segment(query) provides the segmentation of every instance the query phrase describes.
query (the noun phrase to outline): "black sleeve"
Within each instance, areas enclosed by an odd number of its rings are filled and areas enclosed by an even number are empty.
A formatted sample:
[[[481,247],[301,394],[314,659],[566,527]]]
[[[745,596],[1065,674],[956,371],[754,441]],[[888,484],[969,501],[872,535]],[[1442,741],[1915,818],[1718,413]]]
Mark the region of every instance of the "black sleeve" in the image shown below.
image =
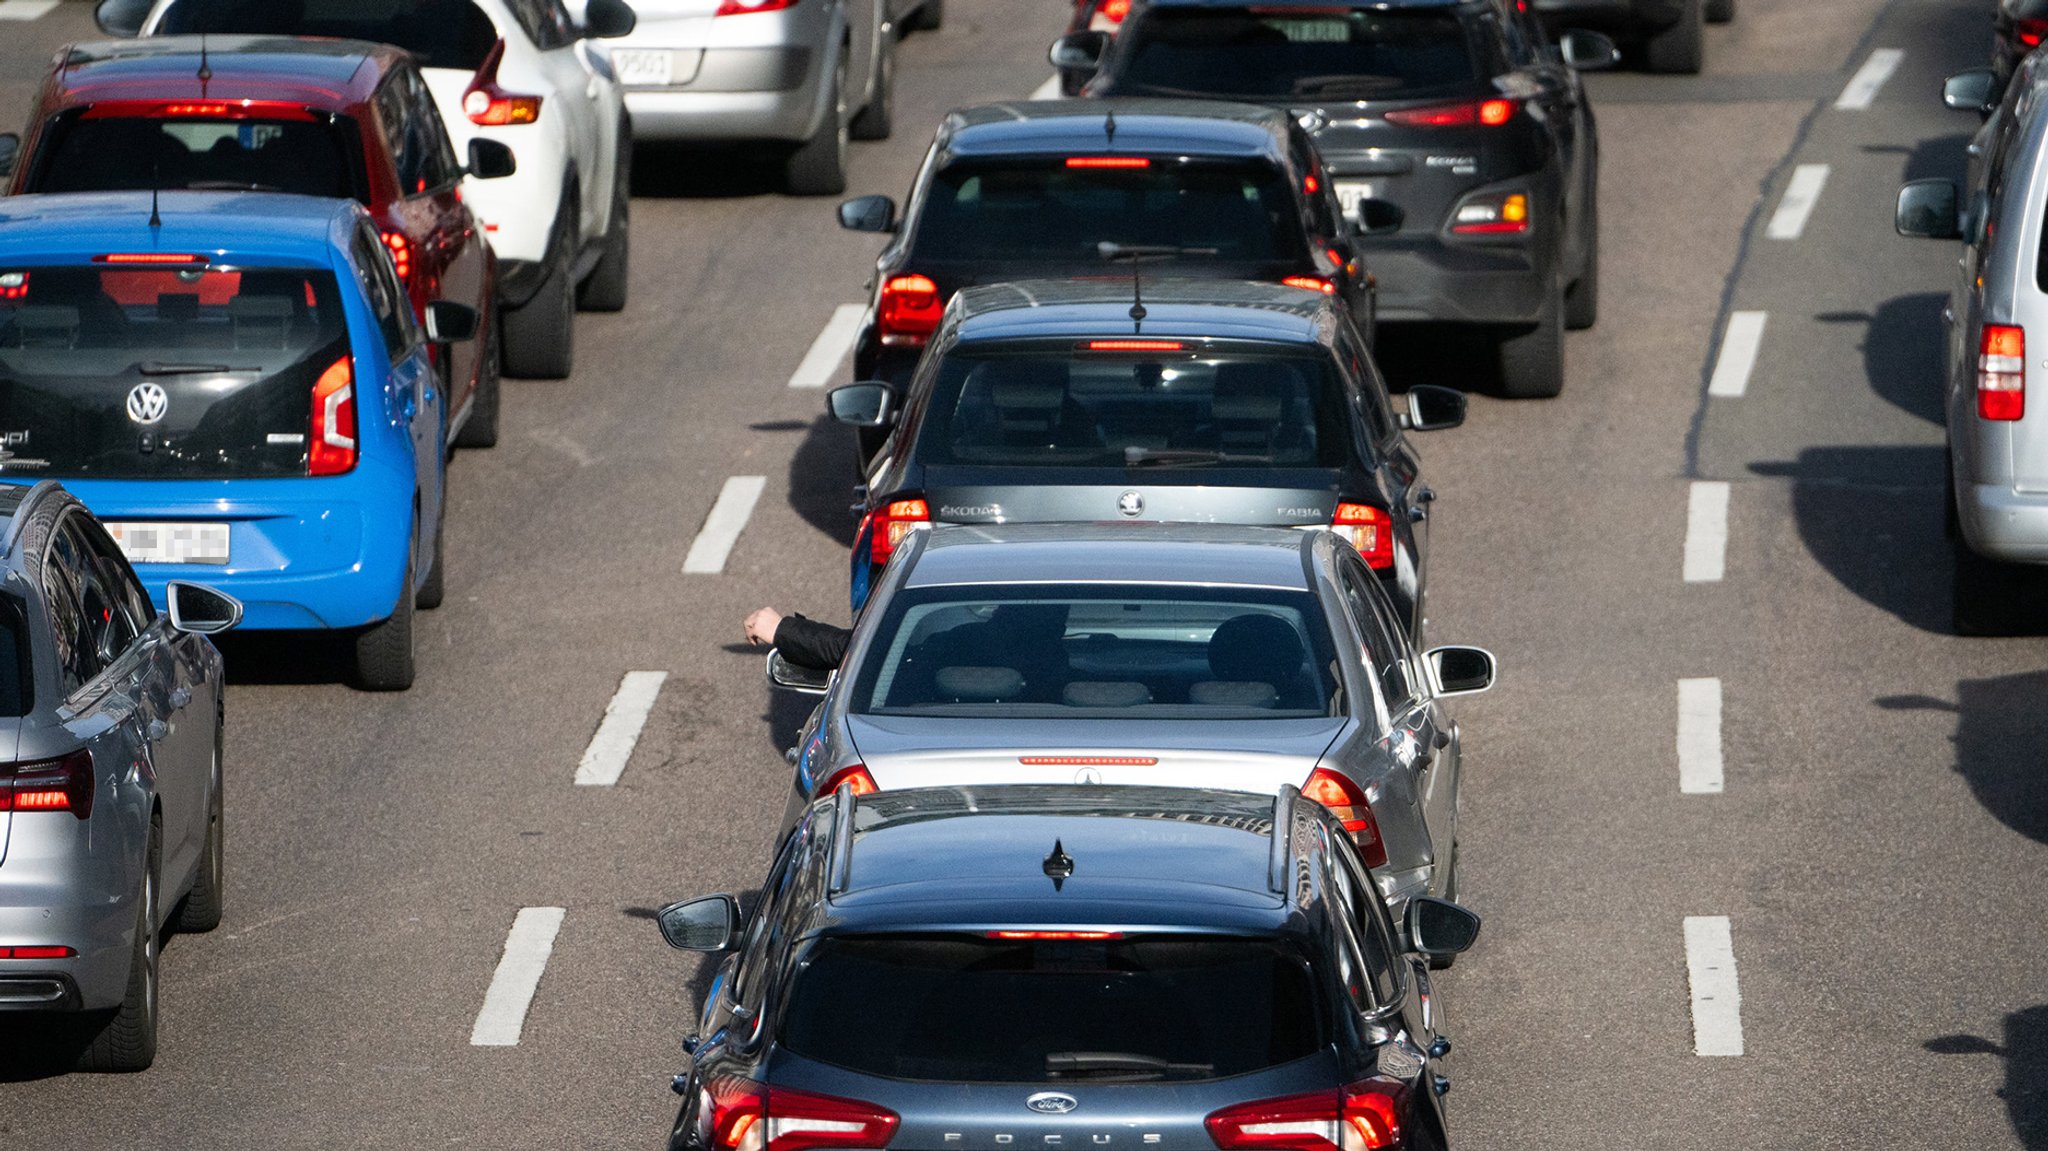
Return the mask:
[[[776,629],[774,642],[784,659],[793,664],[822,671],[829,671],[837,668],[844,657],[850,641],[851,630],[810,620],[800,615],[791,615],[783,618]]]

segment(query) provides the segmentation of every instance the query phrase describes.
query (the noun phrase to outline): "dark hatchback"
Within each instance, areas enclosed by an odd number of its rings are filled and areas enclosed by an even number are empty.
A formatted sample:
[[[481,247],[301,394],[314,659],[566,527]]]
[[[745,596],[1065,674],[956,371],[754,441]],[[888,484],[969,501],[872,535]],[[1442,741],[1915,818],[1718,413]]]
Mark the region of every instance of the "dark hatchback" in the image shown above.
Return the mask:
[[[1104,1151],[1437,1151],[1446,1146],[1444,1061],[1450,1051],[1424,959],[1464,951],[1479,933],[1478,916],[1442,899],[1416,898],[1397,928],[1347,837],[1327,812],[1289,787],[1280,796],[1104,786],[999,786],[854,794],[849,786],[809,808],[785,841],[749,916],[731,895],[715,895],[664,907],[657,920],[671,946],[722,956],[673,1090],[684,1097],[668,1145],[671,1151],[1094,1148]]]
[[[908,379],[953,293],[972,285],[1035,278],[1127,275],[1129,260],[1176,276],[1289,283],[1306,292],[1333,295],[1345,304],[1369,339],[1373,329],[1373,283],[1324,177],[1323,165],[1308,135],[1283,112],[1257,106],[1146,100],[1033,102],[987,105],[955,111],[942,123],[899,222],[895,202],[881,195],[843,203],[839,217],[845,227],[895,235],[878,257],[869,313],[856,341],[855,376],[901,383]]]
[[[1611,64],[1614,45],[1595,33],[1570,33],[1563,48],[1551,44],[1531,15],[1496,0],[1318,0],[1228,4],[1205,0],[1136,0],[1113,42],[1096,31],[1068,36],[1053,46],[1054,63],[1099,57],[1099,70],[1085,92],[1102,97],[1194,97],[1272,103],[1310,126],[1343,211],[1367,234],[1358,240],[1378,279],[1378,319],[1383,323],[1434,321],[1483,326],[1499,343],[1504,391],[1513,396],[1555,396],[1564,382],[1562,330],[1591,327],[1598,315],[1598,147],[1593,113],[1568,55],[1582,67]]]
[[[1418,384],[1397,408],[1362,339],[1341,306],[1322,295],[1257,282],[1030,281],[972,289],[957,297],[907,390],[874,380],[837,389],[828,398],[834,417],[857,426],[891,429],[868,474],[851,564],[853,605],[858,608],[904,533],[932,523],[1167,522],[1227,523],[1334,530],[1351,542],[1384,583],[1411,635],[1419,634],[1423,613],[1428,505],[1433,499],[1406,431],[1454,427],[1464,419],[1465,397],[1446,388]]]

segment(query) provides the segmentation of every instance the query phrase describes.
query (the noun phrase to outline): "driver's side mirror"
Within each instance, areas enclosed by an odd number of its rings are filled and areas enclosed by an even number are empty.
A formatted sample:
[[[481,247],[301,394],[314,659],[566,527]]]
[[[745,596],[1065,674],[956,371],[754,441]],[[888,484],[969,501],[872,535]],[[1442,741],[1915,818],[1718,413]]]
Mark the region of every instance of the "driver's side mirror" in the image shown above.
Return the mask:
[[[1049,49],[1048,58],[1053,67],[1063,70],[1092,73],[1097,70],[1110,41],[1109,34],[1099,31],[1084,31],[1067,35],[1055,41]]]
[[[1963,234],[1959,210],[1959,196],[1957,186],[1950,180],[1934,178],[1912,181],[1902,187],[1897,196],[1895,212],[1895,229],[1902,237],[1935,239],[1961,239]]]
[[[95,9],[95,20],[100,30],[106,35],[120,37],[138,37],[153,5],[153,0],[104,0]]]
[[[632,33],[637,26],[637,15],[632,7],[623,0],[587,0],[582,31],[586,37],[604,39],[624,37]]]
[[[1447,900],[1425,895],[1410,899],[1405,916],[1406,933],[1411,950],[1427,956],[1448,958],[1468,950],[1476,941],[1482,926],[1481,917],[1463,906]]]
[[[467,174],[480,179],[498,179],[515,175],[517,168],[516,159],[512,149],[501,141],[479,137],[471,140],[468,145],[468,157]]]
[[[167,583],[166,594],[169,620],[173,629],[190,634],[213,635],[232,629],[242,620],[244,606],[235,598],[200,584],[174,580]]]
[[[481,319],[475,308],[455,301],[435,300],[427,304],[424,317],[426,333],[429,342],[443,345],[467,341],[475,337]]]
[[[1621,56],[1620,50],[1612,39],[1599,33],[1585,30],[1573,29],[1563,33],[1559,39],[1560,54],[1567,65],[1578,71],[1599,71],[1611,68],[1620,62]]]
[[[1437,696],[1446,697],[1483,693],[1494,685],[1497,675],[1497,661],[1491,653],[1482,648],[1461,646],[1445,646],[1431,649],[1426,656],[1437,682]]]
[[[1974,68],[1946,77],[1942,91],[1943,104],[1949,109],[1987,113],[1996,107],[2000,95],[1995,74],[1988,68]]]
[[[772,686],[800,694],[822,696],[827,693],[831,682],[831,673],[790,663],[778,650],[771,650],[767,658],[766,671],[767,677]]]
[[[837,422],[863,428],[877,428],[890,425],[895,420],[895,390],[888,384],[877,381],[862,381],[831,390],[827,397],[828,411]]]
[[[1400,205],[1388,200],[1367,197],[1358,201],[1355,211],[1356,230],[1363,235],[1383,235],[1397,232],[1404,224],[1405,212]]]
[[[1454,428],[1462,424],[1466,418],[1467,400],[1465,395],[1457,390],[1436,385],[1417,384],[1411,387],[1406,396],[1406,410],[1400,414],[1402,427],[1407,430],[1430,431]]]
[[[664,939],[674,949],[714,953],[730,950],[736,940],[740,919],[738,901],[730,895],[720,894],[673,903],[659,910],[655,918]]]
[[[895,202],[887,195],[868,195],[843,201],[838,207],[838,220],[842,228],[856,232],[891,233],[897,230]]]

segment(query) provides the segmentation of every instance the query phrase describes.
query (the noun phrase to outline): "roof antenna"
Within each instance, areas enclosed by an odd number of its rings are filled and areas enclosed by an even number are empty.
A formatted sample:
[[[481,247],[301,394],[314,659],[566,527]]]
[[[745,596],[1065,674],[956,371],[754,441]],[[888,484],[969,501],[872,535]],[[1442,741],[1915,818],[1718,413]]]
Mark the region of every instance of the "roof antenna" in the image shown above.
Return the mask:
[[[1064,852],[1060,839],[1056,838],[1053,850],[1043,861],[1042,870],[1052,881],[1056,892],[1060,890],[1065,880],[1073,874],[1075,867],[1074,859]]]
[[[1141,326],[1148,313],[1142,301],[1142,274],[1140,265],[1134,262],[1133,267],[1134,282],[1133,287],[1134,302],[1128,313],[1134,324],[1134,335],[1141,334]]]
[[[1105,123],[1106,148],[1113,149],[1117,126],[1113,109],[1107,111]]]
[[[207,96],[206,86],[213,77],[213,72],[210,66],[206,36],[202,31],[200,38],[201,57],[197,77],[202,86],[201,97]]]
[[[152,167],[152,207],[151,216],[148,223],[151,229],[159,229],[162,225],[159,209],[159,200],[161,181],[160,160],[153,158]]]

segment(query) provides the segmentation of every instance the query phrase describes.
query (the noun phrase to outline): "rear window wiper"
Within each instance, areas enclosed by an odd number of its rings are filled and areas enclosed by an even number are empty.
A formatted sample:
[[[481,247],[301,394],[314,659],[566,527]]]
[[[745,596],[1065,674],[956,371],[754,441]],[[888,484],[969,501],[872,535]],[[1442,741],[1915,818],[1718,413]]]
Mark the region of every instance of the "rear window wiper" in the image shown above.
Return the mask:
[[[1130,1052],[1071,1051],[1047,1053],[1044,1066],[1049,1075],[1064,1075],[1098,1073],[1147,1074],[1159,1077],[1174,1075],[1205,1075],[1213,1073],[1214,1065],[1207,1063],[1178,1063],[1159,1057]]]
[[[1124,450],[1124,462],[1127,467],[1147,467],[1198,466],[1210,464],[1243,463],[1268,464],[1275,462],[1275,457],[1269,455],[1188,449],[1153,449],[1128,445]]]
[[[1404,82],[1401,77],[1361,74],[1342,75],[1332,74],[1300,77],[1292,82],[1292,92],[1296,95],[1308,95],[1321,94],[1334,90],[1348,90],[1369,94],[1383,92],[1400,87]]]
[[[260,368],[237,368],[226,364],[171,362],[148,360],[137,365],[140,374],[147,376],[213,373],[246,373],[259,372]]]
[[[1217,256],[1221,248],[1165,245],[1161,244],[1121,244],[1110,241],[1103,241],[1096,244],[1099,257],[1108,261],[1126,260],[1135,261],[1169,259],[1181,256]]]
[[[281,192],[282,188],[270,184],[223,180],[203,180],[189,182],[184,186],[188,190],[237,191],[267,192],[272,193]]]

